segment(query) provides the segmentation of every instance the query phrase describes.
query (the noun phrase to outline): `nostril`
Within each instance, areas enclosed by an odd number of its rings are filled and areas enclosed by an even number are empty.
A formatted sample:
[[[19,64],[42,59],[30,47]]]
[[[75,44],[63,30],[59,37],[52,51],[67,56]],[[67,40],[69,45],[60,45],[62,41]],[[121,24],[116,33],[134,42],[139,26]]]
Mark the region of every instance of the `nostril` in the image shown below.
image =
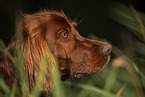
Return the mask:
[[[101,50],[104,55],[109,55],[111,52],[112,46],[110,44],[106,44],[102,46]]]

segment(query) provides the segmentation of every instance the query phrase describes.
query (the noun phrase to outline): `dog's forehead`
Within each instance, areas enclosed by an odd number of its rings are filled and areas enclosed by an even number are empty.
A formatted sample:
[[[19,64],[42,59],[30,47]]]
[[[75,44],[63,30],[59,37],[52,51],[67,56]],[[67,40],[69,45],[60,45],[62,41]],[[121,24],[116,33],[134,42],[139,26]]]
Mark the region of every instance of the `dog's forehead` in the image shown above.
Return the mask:
[[[76,22],[72,21],[63,13],[54,12],[52,15],[54,21],[60,26],[65,26],[69,27],[76,26],[78,24]]]

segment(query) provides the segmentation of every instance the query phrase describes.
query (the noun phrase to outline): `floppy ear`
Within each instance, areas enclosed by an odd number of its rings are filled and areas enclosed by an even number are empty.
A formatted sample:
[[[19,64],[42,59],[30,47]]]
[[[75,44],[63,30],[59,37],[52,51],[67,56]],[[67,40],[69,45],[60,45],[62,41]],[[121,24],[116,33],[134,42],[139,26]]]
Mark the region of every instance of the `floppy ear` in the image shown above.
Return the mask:
[[[33,88],[36,81],[38,77],[38,73],[39,73],[44,55],[48,57],[49,60],[50,55],[51,51],[50,53],[49,48],[47,42],[45,38],[45,26],[43,22],[41,20],[42,16],[34,14],[30,15],[26,15],[22,21],[21,26],[22,24],[23,37],[23,41],[24,41],[22,45],[23,47],[23,49],[25,61],[26,70],[28,74],[28,79],[30,84],[29,84],[31,89]],[[50,87],[50,85],[47,85],[50,84],[49,74],[47,74],[47,79],[44,79],[46,84],[45,86],[45,88],[46,86],[48,91]],[[47,63],[49,63],[48,61]],[[48,65],[49,67],[49,64]],[[49,70],[48,71],[49,73]]]
[[[31,38],[34,37],[39,33],[40,33],[40,30],[43,29],[44,31],[44,27],[42,23],[41,22],[40,17],[38,17],[38,16],[34,14],[35,15],[25,15],[23,20],[22,23],[23,35],[24,39],[25,39],[29,37]]]

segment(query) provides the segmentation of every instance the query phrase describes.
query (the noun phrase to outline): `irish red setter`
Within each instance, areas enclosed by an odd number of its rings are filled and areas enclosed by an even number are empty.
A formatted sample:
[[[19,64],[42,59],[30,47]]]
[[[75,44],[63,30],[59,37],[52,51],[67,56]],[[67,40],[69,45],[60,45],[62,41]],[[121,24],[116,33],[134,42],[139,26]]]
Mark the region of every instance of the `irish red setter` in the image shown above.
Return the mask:
[[[112,47],[111,45],[105,42],[94,40],[88,39],[81,36],[76,29],[77,23],[70,20],[63,12],[47,11],[42,12],[41,10],[41,12],[30,15],[25,15],[21,23],[22,31],[22,42],[16,43],[18,42],[13,42],[7,47],[8,51],[14,56],[12,57],[16,57],[14,51],[18,48],[16,47],[20,47],[23,52],[23,54],[25,61],[25,68],[30,88],[31,89],[33,88],[38,76],[38,72],[42,61],[43,55],[48,53],[49,49],[53,55],[57,58],[60,70],[61,79],[64,80],[68,79],[69,77],[76,78],[80,78],[84,76],[84,74],[91,74],[96,72],[106,65],[109,62],[111,49]],[[6,82],[8,86],[12,87],[14,81],[12,80],[14,79],[16,75],[15,73],[17,69],[12,63],[10,59],[7,56],[3,55],[0,58],[0,74],[2,75]],[[51,82],[49,69],[48,68],[48,72],[44,80],[43,86],[44,84],[43,90],[47,92],[51,92],[53,91]],[[20,40],[15,40],[18,41]]]

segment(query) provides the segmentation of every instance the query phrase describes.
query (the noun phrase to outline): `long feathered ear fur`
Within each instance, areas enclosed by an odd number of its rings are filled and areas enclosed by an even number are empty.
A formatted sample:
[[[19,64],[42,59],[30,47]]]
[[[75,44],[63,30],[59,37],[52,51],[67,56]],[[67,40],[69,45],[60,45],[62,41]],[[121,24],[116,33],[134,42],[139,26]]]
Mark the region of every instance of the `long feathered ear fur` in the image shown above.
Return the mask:
[[[22,25],[23,35],[24,43],[22,44],[23,46],[25,62],[26,68],[28,75],[28,79],[30,84],[29,84],[31,89],[33,88],[36,81],[37,81],[37,76],[38,78],[39,71],[41,67],[43,56],[47,56],[49,60],[48,60],[47,64],[48,63],[47,77],[44,78],[44,83],[43,81],[45,88],[44,90],[48,90],[50,92],[52,91],[52,87],[50,79],[50,71],[49,73],[50,67],[49,65],[51,57],[53,57],[53,56],[50,51],[48,46],[47,41],[45,37],[46,32],[44,26],[45,28],[45,22],[44,24],[41,20],[41,19],[44,18],[37,14],[39,13],[36,14],[30,15],[26,15],[22,21]],[[41,14],[40,12],[39,14]]]

